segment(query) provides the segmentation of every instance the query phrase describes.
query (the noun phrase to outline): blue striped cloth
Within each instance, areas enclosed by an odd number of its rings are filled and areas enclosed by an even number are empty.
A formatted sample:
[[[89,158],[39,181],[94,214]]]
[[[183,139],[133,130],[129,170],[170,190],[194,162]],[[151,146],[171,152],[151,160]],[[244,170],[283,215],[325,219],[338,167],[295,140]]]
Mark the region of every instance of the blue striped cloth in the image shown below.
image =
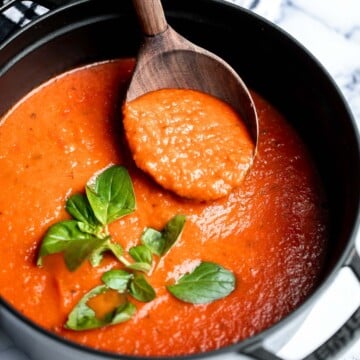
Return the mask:
[[[48,11],[47,7],[39,5],[45,1],[37,0],[30,1],[26,0],[24,1],[18,0],[0,0],[0,43],[4,41],[9,36],[28,23],[32,20],[40,16]],[[282,0],[227,0],[228,2],[247,8],[264,17],[275,22]]]

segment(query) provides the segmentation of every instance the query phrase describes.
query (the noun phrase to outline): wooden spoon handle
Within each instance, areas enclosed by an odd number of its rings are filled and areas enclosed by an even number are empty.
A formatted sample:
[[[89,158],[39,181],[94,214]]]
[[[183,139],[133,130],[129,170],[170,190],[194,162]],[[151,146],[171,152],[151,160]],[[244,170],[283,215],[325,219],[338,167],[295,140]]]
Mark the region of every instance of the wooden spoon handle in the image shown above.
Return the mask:
[[[154,36],[163,32],[167,29],[168,25],[165,16],[162,5],[160,0],[133,0],[133,4],[139,19],[144,35],[149,36]]]

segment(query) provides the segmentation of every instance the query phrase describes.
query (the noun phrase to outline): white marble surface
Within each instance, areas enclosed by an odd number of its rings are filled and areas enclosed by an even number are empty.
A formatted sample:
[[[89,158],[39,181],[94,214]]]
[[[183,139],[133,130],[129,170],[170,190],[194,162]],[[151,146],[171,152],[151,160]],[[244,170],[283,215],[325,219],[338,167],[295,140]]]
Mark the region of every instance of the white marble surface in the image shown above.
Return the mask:
[[[228,0],[241,6],[250,7],[254,11],[272,21],[288,32],[310,50],[324,66],[336,82],[348,103],[360,128],[360,0],[262,0],[258,1],[248,0]],[[335,283],[318,303],[298,332],[277,354],[282,358],[291,360],[300,359],[318,346],[332,334],[360,304],[360,286],[348,269],[343,269]],[[14,346],[4,333],[0,331],[0,360],[30,360],[23,353]],[[341,360],[360,360],[360,339],[341,356]],[[238,359],[236,355],[232,355],[226,359]],[[360,244],[360,237],[358,236],[358,249]]]

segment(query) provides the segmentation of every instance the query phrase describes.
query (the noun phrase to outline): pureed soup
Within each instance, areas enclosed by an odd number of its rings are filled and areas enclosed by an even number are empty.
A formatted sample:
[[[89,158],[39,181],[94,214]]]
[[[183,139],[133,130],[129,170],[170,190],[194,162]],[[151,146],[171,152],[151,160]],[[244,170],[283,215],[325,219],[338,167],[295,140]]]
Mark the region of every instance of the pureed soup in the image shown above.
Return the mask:
[[[258,153],[250,170],[239,186],[221,199],[205,202],[185,199],[161,187],[135,166],[123,134],[121,110],[122,97],[134,64],[130,58],[96,64],[71,71],[46,83],[21,100],[1,121],[0,130],[0,232],[0,294],[20,312],[48,330],[73,341],[94,348],[118,353],[151,356],[192,354],[212,350],[235,343],[257,333],[278,321],[300,305],[316,286],[320,276],[326,244],[326,215],[323,204],[325,200],[316,170],[303,143],[288,123],[265,99],[253,93],[259,117]],[[120,201],[121,206],[102,202],[101,191]],[[203,297],[199,303],[178,296],[188,294],[192,300]],[[91,210],[91,205],[97,210],[97,220]],[[190,287],[196,273],[195,287]],[[72,236],[77,240],[67,241]]]
[[[124,116],[123,121],[126,137],[133,157],[137,166],[148,174],[163,187],[172,191],[182,197],[206,201],[218,199],[227,195],[235,188],[240,185],[252,164],[255,152],[255,145],[251,136],[242,119],[230,105],[219,99],[199,91],[188,89],[160,89],[145,94],[132,101],[125,103],[123,112]]]

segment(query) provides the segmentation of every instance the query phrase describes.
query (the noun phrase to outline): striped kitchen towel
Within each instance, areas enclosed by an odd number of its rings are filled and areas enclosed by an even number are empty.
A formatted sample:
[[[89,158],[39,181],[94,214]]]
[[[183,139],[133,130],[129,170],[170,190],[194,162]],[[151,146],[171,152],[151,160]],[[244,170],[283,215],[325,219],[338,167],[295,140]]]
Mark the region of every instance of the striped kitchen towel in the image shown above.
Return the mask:
[[[0,1],[0,13],[1,11],[0,20],[0,43],[4,40],[10,35],[20,28],[28,23],[32,20],[40,16],[48,11],[48,9],[36,3],[29,1],[22,1],[6,0],[4,1]]]
[[[3,0],[0,3],[0,43],[13,33],[30,22],[32,20],[44,14],[48,11],[47,7],[40,5],[43,1]],[[280,5],[283,0],[225,0],[231,3],[244,7],[272,21],[276,20],[279,13]]]

